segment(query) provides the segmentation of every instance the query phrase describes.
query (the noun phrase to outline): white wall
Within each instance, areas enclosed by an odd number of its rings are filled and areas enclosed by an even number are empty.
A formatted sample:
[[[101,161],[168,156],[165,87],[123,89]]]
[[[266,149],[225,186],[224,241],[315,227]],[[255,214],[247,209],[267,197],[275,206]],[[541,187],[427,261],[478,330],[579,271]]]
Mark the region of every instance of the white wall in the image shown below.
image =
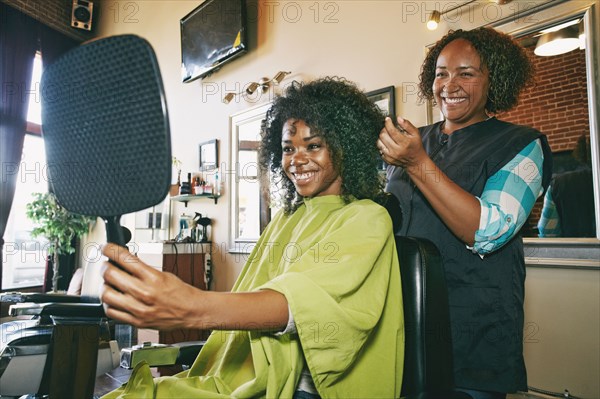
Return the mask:
[[[153,46],[158,58],[165,87],[171,127],[173,154],[183,161],[183,174],[196,171],[198,160],[197,148],[199,143],[214,138],[219,139],[219,160],[226,170],[229,157],[229,116],[268,100],[272,93],[252,97],[248,101],[237,98],[226,106],[221,100],[225,92],[239,89],[249,82],[272,76],[280,70],[293,71],[286,81],[330,75],[342,76],[354,81],[364,90],[373,90],[392,85],[396,86],[397,114],[406,116],[419,125],[425,123],[426,111],[424,106],[419,106],[416,94],[417,77],[425,46],[435,41],[441,32],[428,32],[423,22],[428,11],[415,6],[415,2],[387,1],[340,1],[336,2],[290,1],[262,1],[250,4],[249,11],[251,47],[249,52],[206,79],[183,84],[180,75],[180,43],[179,22],[182,17],[199,5],[202,1],[180,0],[148,0],[132,2],[106,2],[101,4],[98,28],[101,35],[133,33],[146,38]],[[242,264],[227,254],[228,230],[228,209],[230,198],[226,190],[216,206],[209,200],[190,202],[187,209],[181,203],[174,203],[172,219],[173,231],[178,217],[183,212],[199,212],[213,219],[213,239],[220,252],[215,258],[215,290],[226,290],[230,288]]]
[[[248,17],[253,21],[250,30],[255,32],[253,49],[205,80],[181,84],[179,20],[202,2],[189,0],[138,0],[134,2],[124,1],[105,1],[101,3],[98,28],[101,35],[133,33],[148,39],[157,53],[164,82],[170,116],[173,154],[183,161],[183,174],[198,169],[197,144],[212,138],[220,139],[219,161],[229,163],[229,116],[268,100],[267,95],[252,101],[235,100],[227,106],[220,101],[226,91],[232,91],[262,77],[271,77],[279,70],[293,71],[291,78],[309,79],[326,75],[339,75],[354,81],[366,91],[396,85],[396,113],[410,119],[417,125],[425,124],[426,108],[417,104],[416,85],[425,47],[443,35],[450,21],[453,27],[461,24],[470,26],[491,17],[506,17],[511,10],[523,10],[514,4],[501,7],[487,4],[470,12],[461,18],[444,21],[434,33],[425,28],[426,19],[432,9],[446,7],[449,2],[384,0],[322,1],[274,1],[260,0]],[[527,279],[526,320],[539,326],[538,342],[525,344],[526,361],[532,385],[542,388],[560,390],[567,388],[575,395],[592,398],[600,397],[598,385],[598,322],[599,274],[582,275],[575,280],[570,272],[551,270],[530,271]],[[213,237],[218,253],[214,258],[215,290],[229,290],[242,266],[241,258],[227,254],[229,203],[231,199],[226,190],[216,206],[209,200],[190,202],[187,208],[175,203],[171,229],[183,211],[198,212],[213,218]],[[576,355],[568,364],[561,363],[561,359],[570,359]],[[102,242],[103,231],[95,234]],[[477,12],[486,9],[486,16]],[[318,15],[314,12],[316,6],[320,11]],[[565,327],[567,320],[574,323]]]

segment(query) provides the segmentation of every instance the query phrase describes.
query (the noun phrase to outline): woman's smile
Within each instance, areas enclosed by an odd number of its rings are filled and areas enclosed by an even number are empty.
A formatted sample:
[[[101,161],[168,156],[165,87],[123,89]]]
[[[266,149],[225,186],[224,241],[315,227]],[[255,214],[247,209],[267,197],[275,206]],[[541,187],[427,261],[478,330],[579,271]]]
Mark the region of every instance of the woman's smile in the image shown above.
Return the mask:
[[[315,176],[315,172],[302,172],[300,173],[292,173],[296,181],[300,183],[303,182],[307,182],[307,181]]]

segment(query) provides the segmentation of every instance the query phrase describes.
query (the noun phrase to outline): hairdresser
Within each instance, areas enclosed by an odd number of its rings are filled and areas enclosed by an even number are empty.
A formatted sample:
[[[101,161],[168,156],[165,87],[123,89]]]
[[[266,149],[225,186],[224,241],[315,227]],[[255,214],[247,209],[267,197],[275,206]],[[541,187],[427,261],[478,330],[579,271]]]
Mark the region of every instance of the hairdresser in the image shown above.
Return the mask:
[[[526,371],[522,351],[525,266],[520,231],[537,199],[547,187],[551,177],[551,153],[544,135],[532,128],[501,121],[494,116],[515,106],[521,91],[532,83],[534,74],[533,66],[525,50],[509,36],[489,28],[481,28],[469,31],[451,31],[431,48],[422,66],[419,87],[422,98],[436,101],[444,120],[418,129],[405,118],[387,119],[377,144],[383,159],[389,165],[387,190],[398,197],[403,215],[403,224],[396,233],[430,239],[440,250],[449,291],[455,385],[475,398],[505,398],[507,393],[527,389]]]

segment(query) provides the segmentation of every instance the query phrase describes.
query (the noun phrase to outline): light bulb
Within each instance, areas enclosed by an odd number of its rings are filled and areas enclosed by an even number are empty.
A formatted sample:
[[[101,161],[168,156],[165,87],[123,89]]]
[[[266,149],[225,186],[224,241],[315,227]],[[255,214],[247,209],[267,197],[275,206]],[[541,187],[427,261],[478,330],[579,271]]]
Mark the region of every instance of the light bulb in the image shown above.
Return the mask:
[[[427,27],[429,30],[433,30],[437,29],[440,19],[441,15],[439,11],[435,10],[431,13],[429,20],[427,22]]]
[[[234,99],[235,95],[235,93],[230,92],[225,95],[222,101],[224,102],[222,103],[228,104]]]

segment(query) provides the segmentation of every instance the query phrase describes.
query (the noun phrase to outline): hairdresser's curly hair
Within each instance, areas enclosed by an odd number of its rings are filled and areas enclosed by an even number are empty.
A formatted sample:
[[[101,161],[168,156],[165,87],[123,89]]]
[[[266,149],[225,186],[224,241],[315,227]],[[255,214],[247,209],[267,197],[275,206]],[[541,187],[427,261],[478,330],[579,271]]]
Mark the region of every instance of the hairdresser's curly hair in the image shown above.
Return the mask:
[[[261,141],[259,149],[259,163],[261,174],[265,182],[276,183],[283,189],[279,194],[271,193],[273,200],[278,201],[286,213],[290,214],[301,204],[303,199],[296,191],[292,182],[285,173],[282,166],[282,132],[285,122],[290,119],[303,120],[310,129],[321,134],[328,148],[333,164],[337,169],[342,179],[342,196],[347,203],[353,198],[380,201],[383,193],[383,183],[378,173],[379,154],[376,145],[378,135],[384,124],[384,116],[377,106],[373,104],[355,84],[342,78],[334,77],[327,77],[307,83],[295,82],[288,87],[283,95],[276,97],[262,124]]]
[[[436,43],[430,50],[421,67],[419,90],[421,99],[433,100],[433,84],[435,77],[436,63],[439,55],[445,46],[452,41],[461,38],[470,42],[478,53],[482,63],[482,67],[486,67],[489,72],[489,88],[486,111],[493,114],[510,110],[517,104],[519,95],[523,89],[534,84],[535,69],[530,57],[524,48],[508,35],[487,27],[483,27],[468,31],[462,30],[451,31]]]

